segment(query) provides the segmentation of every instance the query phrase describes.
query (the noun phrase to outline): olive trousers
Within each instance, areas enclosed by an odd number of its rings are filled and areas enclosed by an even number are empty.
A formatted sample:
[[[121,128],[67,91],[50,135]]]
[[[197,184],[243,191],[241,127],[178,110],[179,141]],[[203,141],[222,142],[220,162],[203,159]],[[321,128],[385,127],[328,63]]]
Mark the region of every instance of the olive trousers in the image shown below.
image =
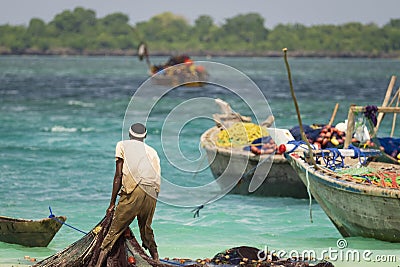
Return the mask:
[[[157,202],[156,198],[157,194],[154,188],[148,186],[138,185],[132,192],[128,194],[122,191],[108,232],[101,245],[101,249],[107,252],[109,252],[115,243],[137,216],[139,229],[143,247],[151,251],[157,249],[154,237],[153,230],[151,226]]]

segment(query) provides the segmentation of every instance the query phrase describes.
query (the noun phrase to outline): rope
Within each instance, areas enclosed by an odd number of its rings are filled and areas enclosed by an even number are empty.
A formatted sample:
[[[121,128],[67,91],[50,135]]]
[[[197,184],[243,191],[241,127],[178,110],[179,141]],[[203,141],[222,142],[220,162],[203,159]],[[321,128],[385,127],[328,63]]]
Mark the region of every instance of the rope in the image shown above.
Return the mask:
[[[202,208],[204,208],[204,205],[207,203],[203,204],[197,207],[190,212],[194,212],[194,214],[193,218],[199,217],[199,213]]]
[[[326,167],[332,170],[336,169],[338,167],[344,168],[344,162],[343,157],[339,150],[336,148],[325,148],[325,149],[321,151],[322,157],[326,165]],[[341,159],[339,164],[336,164],[336,162],[339,157]],[[330,158],[330,154],[333,154],[332,158],[331,156]],[[325,153],[325,151],[328,151],[328,153]]]
[[[309,199],[309,210],[310,222],[313,223],[312,212],[312,198],[310,190],[309,172],[308,168],[307,167],[306,169],[306,173],[307,187],[307,191]]]
[[[191,212],[194,212],[194,214],[193,218],[199,217],[199,214],[200,210],[204,208],[204,204],[205,206],[212,198],[210,199],[206,202],[199,206],[193,209]],[[200,170],[201,166],[203,163],[206,157],[206,153],[205,152],[202,156],[202,159],[199,164],[196,171],[193,176],[192,179],[194,179],[197,175],[199,172],[199,168]]]
[[[294,146],[294,148],[288,152],[287,153],[289,154],[293,152],[299,147],[302,145],[307,145],[307,143],[305,141],[301,140],[291,140],[286,143],[288,144],[293,144]],[[312,149],[316,149],[315,148],[314,146],[310,144]],[[308,150],[308,146],[307,148],[304,148]]]
[[[50,206],[49,207],[50,215],[47,217],[50,218],[60,223],[73,229],[86,235],[87,233],[66,223],[60,220],[54,215]]]
[[[260,162],[255,166],[242,175],[243,176],[239,179],[242,179],[246,177],[254,171],[255,169],[266,161],[270,159],[273,154],[269,154],[265,159]],[[199,217],[199,214],[200,210],[204,208],[206,204],[208,204],[216,195],[215,195],[201,205],[200,205],[192,210],[191,212],[194,212],[193,218]],[[198,171],[194,174],[193,178],[195,177]],[[268,175],[267,177],[264,181],[268,178]],[[200,165],[199,166],[200,168]]]
[[[359,147],[357,147],[352,144],[351,143],[348,147],[348,148],[353,150],[354,152],[354,157],[351,158],[358,158],[361,165],[366,165],[367,161],[367,157],[365,153],[361,151]],[[363,162],[362,159],[362,158],[364,158]]]

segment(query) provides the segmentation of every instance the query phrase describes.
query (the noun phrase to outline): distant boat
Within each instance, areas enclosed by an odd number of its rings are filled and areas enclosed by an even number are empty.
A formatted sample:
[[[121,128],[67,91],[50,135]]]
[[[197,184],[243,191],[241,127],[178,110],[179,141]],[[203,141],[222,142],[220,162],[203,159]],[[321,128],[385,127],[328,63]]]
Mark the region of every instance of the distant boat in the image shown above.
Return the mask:
[[[51,241],[63,224],[58,221],[65,222],[67,217],[61,216],[56,217],[59,221],[49,218],[45,218],[40,220],[36,220],[18,219],[8,217],[0,216],[0,241],[8,243],[17,244],[29,247],[46,247]]]
[[[204,66],[200,65],[196,65],[194,61],[186,54],[182,54],[170,57],[168,61],[162,64],[158,65],[152,64],[150,61],[148,51],[146,44],[141,43],[138,48],[138,55],[140,60],[143,60],[145,57],[149,70],[151,76],[152,74],[151,80],[154,84],[168,86],[173,86],[200,87],[204,85],[208,80],[209,75]]]
[[[272,154],[265,154],[257,155],[250,151],[242,149],[245,146],[235,147],[221,147],[216,144],[217,136],[222,130],[221,123],[228,125],[237,122],[250,122],[251,118],[232,113],[229,104],[219,99],[215,100],[221,107],[223,114],[214,114],[214,119],[217,125],[204,132],[201,137],[201,142],[202,146],[206,151],[212,174],[222,188],[227,188],[232,187],[229,193],[234,194],[263,196],[270,197],[282,197],[307,198],[308,194],[306,188],[295,172],[282,154],[275,154],[275,150]],[[284,143],[293,138],[289,131],[285,129],[274,129],[269,130],[270,134],[277,144]],[[253,179],[256,181],[263,181],[254,192],[250,192],[251,184]],[[232,179],[218,179],[223,173],[228,171]],[[232,186],[232,181],[238,181],[236,184]],[[265,122],[267,124],[273,122]]]

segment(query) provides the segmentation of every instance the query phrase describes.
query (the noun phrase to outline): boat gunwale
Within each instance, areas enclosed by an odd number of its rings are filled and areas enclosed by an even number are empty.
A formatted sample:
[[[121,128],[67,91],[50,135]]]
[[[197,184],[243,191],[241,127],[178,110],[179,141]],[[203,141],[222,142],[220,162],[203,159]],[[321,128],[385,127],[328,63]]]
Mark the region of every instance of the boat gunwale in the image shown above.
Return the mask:
[[[304,159],[295,157],[291,154],[285,153],[286,158],[290,157],[293,161],[288,159],[289,163],[294,163],[306,171],[314,175],[308,176],[318,182],[326,185],[335,187],[335,188],[349,193],[353,193],[363,195],[369,195],[389,198],[396,199],[400,199],[400,189],[392,188],[387,188],[379,187],[374,185],[362,184],[357,183],[353,181],[346,180],[343,178],[336,178],[342,176],[331,171],[325,170],[323,169],[315,170],[314,166],[307,163]],[[335,177],[332,177],[334,173]],[[307,186],[304,180],[305,185]],[[302,175],[299,176],[302,177]]]
[[[26,222],[27,223],[33,223],[31,222],[39,223],[44,222],[50,220],[52,220],[58,223],[60,223],[56,221],[51,218],[44,218],[36,220],[31,219],[15,218],[4,216],[0,216],[0,223],[5,222],[9,222],[22,223]],[[56,218],[64,222],[67,220],[66,216],[57,216],[54,218]]]
[[[1,227],[0,236],[0,242],[12,244],[16,244],[28,247],[47,247],[59,230],[60,230],[67,218],[66,216],[61,216],[49,217],[35,220],[27,219],[13,218],[4,216],[0,216],[0,223]]]
[[[216,145],[214,141],[213,142],[209,135],[215,134],[219,130],[218,126],[214,126],[210,128],[201,135],[201,143],[204,148],[229,156],[235,155],[236,156],[241,156],[253,161],[262,161],[267,159],[271,157],[271,154],[266,154],[256,155],[249,151],[242,150],[244,146],[248,146],[251,144],[235,147],[220,147]],[[282,154],[273,153],[273,163],[283,163],[288,162]]]

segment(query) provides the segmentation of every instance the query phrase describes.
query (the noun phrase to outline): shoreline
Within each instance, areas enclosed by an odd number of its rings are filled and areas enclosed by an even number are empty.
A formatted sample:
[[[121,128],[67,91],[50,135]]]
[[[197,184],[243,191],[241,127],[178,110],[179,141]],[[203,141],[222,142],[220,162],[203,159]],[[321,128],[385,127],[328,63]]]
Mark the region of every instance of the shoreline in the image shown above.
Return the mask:
[[[110,50],[106,49],[102,50],[85,50],[81,51],[68,48],[51,49],[44,51],[37,49],[26,49],[22,51],[15,52],[3,47],[0,47],[0,56],[12,55],[17,56],[24,56],[28,55],[37,56],[137,56],[137,51],[133,49],[123,50]],[[319,51],[302,51],[294,50],[290,52],[290,57],[307,58],[373,58],[396,59],[400,59],[400,51],[392,52],[388,53],[384,52],[377,52],[371,53],[359,51],[357,52],[345,51],[341,52]],[[152,51],[149,56],[168,56],[180,54],[187,54],[191,56],[208,57],[282,57],[282,51],[266,51],[262,52],[240,51],[183,51],[168,50],[164,51]]]

